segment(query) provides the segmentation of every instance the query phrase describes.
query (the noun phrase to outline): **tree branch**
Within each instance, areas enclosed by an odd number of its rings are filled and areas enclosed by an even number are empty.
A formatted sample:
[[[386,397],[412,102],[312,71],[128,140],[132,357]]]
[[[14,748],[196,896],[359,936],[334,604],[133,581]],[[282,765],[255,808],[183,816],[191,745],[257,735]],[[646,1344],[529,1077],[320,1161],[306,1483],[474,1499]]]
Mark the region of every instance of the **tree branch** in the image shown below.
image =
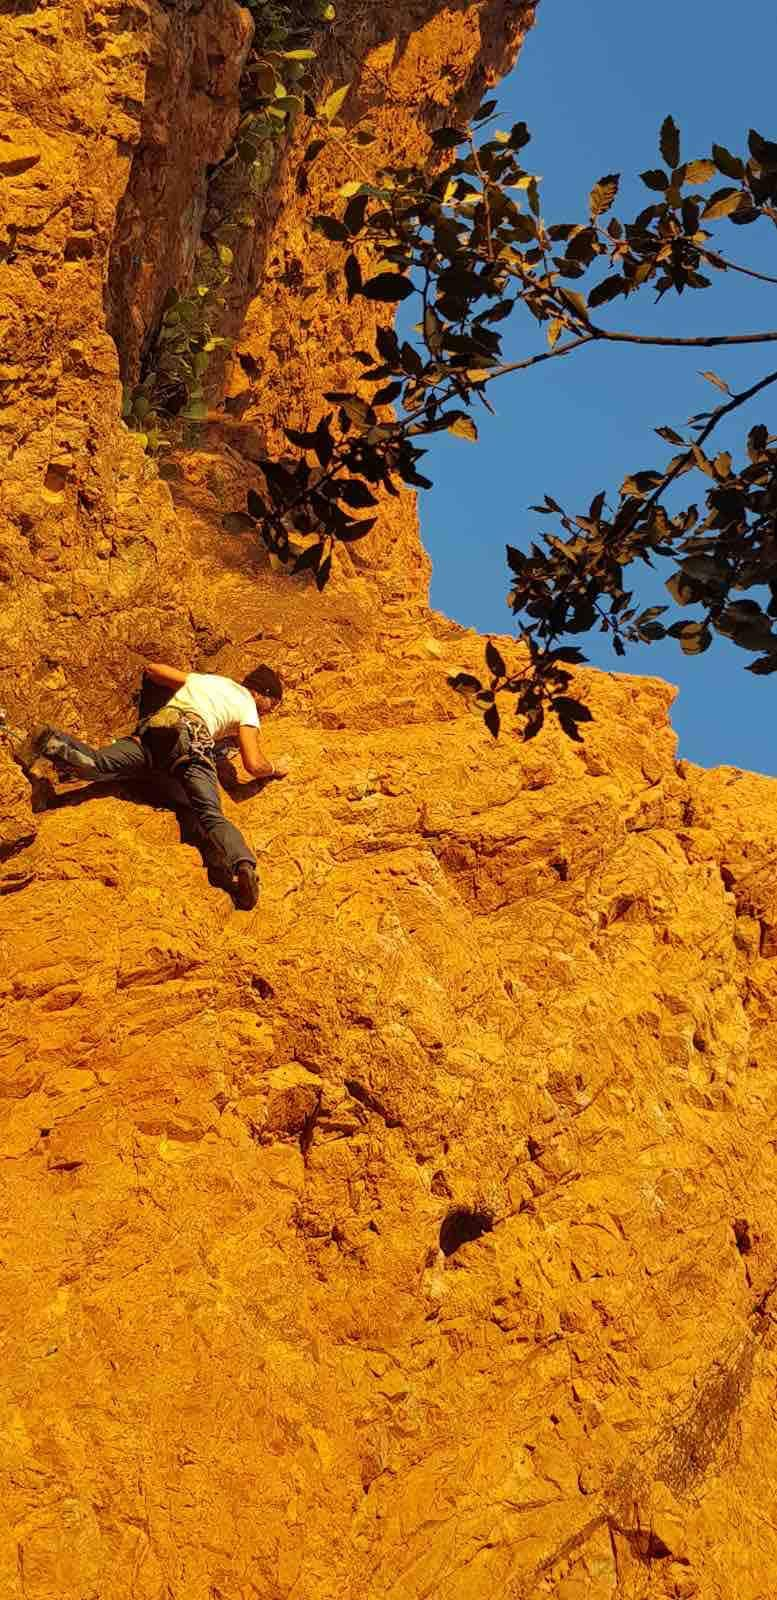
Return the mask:
[[[702,347],[707,348],[777,341],[777,330],[752,334],[721,336],[702,336],[693,338],[641,335],[625,332],[602,329],[590,323],[590,334],[593,339],[611,342],[624,342],[648,346],[685,347]]]
[[[488,382],[495,378],[531,367],[537,364],[565,355],[578,348],[596,342],[593,336],[584,335],[557,346],[553,349],[536,355],[519,362],[484,370],[484,377],[482,381]]]
[[[694,443],[696,447],[702,447],[722,418],[777,381],[777,369],[746,390],[735,395],[727,402],[721,404],[714,412]],[[631,532],[639,516],[656,505],[669,486],[688,465],[692,465],[695,459],[692,449],[678,458],[674,466],[644,503],[640,502],[633,516],[618,536],[622,537]]]
[[[483,381],[488,382],[495,378],[503,376],[567,354],[576,349],[599,341],[608,342],[625,342],[648,346],[685,347],[710,347],[768,342],[777,342],[777,331],[754,334],[689,338],[655,337],[601,329],[591,323],[590,332],[555,348],[521,361],[486,370]]]

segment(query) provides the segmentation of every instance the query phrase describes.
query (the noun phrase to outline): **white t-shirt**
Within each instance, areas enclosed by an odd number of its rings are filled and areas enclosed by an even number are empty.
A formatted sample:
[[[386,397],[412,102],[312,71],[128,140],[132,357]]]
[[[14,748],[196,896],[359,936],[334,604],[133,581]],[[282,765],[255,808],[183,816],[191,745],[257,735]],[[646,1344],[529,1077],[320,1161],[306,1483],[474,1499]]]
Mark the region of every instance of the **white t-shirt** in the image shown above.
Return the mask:
[[[236,735],[239,726],[260,727],[260,719],[254,700],[248,689],[220,675],[191,673],[168,702],[169,707],[198,715],[206,725],[212,738],[217,740]]]

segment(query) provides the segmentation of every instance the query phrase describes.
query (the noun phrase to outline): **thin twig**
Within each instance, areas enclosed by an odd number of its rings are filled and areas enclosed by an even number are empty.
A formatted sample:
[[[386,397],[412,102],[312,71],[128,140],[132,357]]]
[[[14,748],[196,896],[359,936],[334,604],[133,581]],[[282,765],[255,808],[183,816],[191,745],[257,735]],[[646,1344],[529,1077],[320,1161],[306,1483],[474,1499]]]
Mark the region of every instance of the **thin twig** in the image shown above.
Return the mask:
[[[731,270],[748,276],[755,279],[772,284],[777,284],[777,278],[757,271],[733,262],[724,257],[720,253],[706,249],[700,246],[695,246],[701,256],[707,260],[713,265],[724,270]]]

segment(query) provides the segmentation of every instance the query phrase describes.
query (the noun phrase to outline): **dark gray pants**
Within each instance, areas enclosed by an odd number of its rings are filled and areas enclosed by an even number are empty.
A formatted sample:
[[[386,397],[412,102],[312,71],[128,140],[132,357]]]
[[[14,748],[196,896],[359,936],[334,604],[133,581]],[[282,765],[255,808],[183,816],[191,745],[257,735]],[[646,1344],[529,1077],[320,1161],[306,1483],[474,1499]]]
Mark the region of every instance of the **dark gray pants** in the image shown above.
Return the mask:
[[[234,872],[239,862],[246,861],[256,865],[256,858],[240,832],[223,814],[216,771],[209,762],[195,757],[177,768],[174,775],[200,828],[223,858],[228,870]],[[57,765],[66,766],[85,778],[100,781],[134,779],[155,776],[155,769],[150,767],[141,744],[133,738],[122,738],[107,746],[97,749],[59,730],[51,730],[45,754]],[[157,774],[165,778],[164,770]]]

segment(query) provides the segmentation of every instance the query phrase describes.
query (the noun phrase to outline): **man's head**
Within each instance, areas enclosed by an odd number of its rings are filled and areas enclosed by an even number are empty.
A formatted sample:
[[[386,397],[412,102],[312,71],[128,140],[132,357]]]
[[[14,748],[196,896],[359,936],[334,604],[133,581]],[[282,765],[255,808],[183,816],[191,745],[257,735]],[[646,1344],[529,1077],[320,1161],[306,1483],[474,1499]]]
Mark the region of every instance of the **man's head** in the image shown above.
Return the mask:
[[[283,694],[283,687],[279,675],[267,665],[260,665],[244,678],[243,684],[251,693],[260,715],[266,716],[280,704]]]

